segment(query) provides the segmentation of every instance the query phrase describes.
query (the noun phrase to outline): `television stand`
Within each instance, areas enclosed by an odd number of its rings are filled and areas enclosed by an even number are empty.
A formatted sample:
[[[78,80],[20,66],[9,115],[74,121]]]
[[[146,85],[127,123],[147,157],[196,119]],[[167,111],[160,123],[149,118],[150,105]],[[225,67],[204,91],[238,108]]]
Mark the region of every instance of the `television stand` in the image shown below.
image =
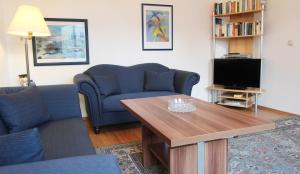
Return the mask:
[[[210,86],[207,88],[210,92],[210,102],[218,104],[224,106],[236,107],[243,108],[250,108],[254,106],[255,112],[259,111],[258,110],[258,96],[263,93],[265,92],[265,90],[257,88],[237,89],[227,89],[226,87],[222,86]]]

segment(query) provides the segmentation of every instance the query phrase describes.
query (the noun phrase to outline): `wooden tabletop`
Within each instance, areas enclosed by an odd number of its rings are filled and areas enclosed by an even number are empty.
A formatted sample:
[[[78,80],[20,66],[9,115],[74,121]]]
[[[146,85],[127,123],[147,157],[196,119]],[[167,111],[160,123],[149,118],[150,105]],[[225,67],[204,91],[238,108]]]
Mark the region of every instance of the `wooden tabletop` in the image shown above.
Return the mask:
[[[258,117],[254,117],[246,113],[240,111],[227,108],[193,98],[189,96],[181,95],[176,96],[169,96],[134,99],[122,100],[121,103],[146,126],[159,136],[172,147],[174,147],[198,143],[200,142],[228,138],[240,135],[254,133],[275,128],[275,124],[270,121],[263,120]],[[176,113],[168,111],[168,100],[170,100],[179,97],[186,99],[191,99],[193,104],[197,107],[196,111],[189,113]]]

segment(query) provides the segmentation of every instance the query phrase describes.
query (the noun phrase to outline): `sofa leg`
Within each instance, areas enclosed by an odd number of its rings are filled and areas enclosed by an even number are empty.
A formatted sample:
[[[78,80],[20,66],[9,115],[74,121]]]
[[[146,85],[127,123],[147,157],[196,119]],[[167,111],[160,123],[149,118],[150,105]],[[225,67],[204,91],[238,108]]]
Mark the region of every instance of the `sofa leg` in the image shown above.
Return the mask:
[[[100,127],[94,127],[94,130],[95,134],[99,134],[100,132]]]

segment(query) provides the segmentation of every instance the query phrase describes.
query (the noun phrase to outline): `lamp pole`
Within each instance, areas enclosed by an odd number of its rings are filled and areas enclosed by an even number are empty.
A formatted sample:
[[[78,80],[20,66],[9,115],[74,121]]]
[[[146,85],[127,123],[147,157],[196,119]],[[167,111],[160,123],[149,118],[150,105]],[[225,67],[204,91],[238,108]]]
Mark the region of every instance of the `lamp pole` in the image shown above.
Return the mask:
[[[35,84],[31,82],[30,70],[29,63],[28,47],[28,40],[31,40],[32,38],[32,32],[28,32],[28,37],[23,38],[25,39],[25,47],[26,63],[27,79],[27,84],[28,86],[32,86]]]

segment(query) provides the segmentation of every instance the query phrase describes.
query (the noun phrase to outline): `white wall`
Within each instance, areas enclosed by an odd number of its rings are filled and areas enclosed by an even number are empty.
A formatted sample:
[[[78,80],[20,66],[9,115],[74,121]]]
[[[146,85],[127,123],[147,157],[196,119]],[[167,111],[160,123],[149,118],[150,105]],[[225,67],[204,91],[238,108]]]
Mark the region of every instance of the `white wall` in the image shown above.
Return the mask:
[[[76,74],[85,70],[91,66],[104,63],[124,65],[130,65],[148,62],[158,62],[170,67],[188,70],[198,72],[201,76],[201,82],[193,89],[193,96],[203,99],[207,99],[207,92],[205,88],[209,83],[211,77],[209,65],[210,61],[210,45],[211,19],[210,17],[213,0],[147,0],[143,1],[137,0],[91,0],[87,1],[81,0],[1,0],[3,5],[0,4],[0,25],[2,17],[4,27],[0,28],[1,33],[6,30],[12,17],[18,5],[25,4],[29,4],[39,6],[46,17],[59,18],[85,18],[89,20],[90,54],[91,64],[87,66],[69,66],[35,67],[31,65],[32,77],[38,85],[68,83],[72,83],[72,77]],[[264,69],[263,86],[268,92],[261,97],[260,104],[282,110],[300,114],[300,108],[297,101],[300,96],[299,90],[300,86],[299,70],[298,66],[300,62],[298,54],[300,40],[299,35],[300,23],[296,20],[300,18],[299,10],[297,8],[300,4],[299,0],[273,0],[268,2],[266,16],[265,58]],[[141,47],[141,3],[149,3],[174,4],[174,51],[144,52]],[[23,42],[15,37],[4,34],[6,50],[5,58],[8,62],[8,69],[4,73],[7,78],[2,86],[14,85],[18,85],[17,75],[25,72],[25,60],[23,46]],[[294,47],[287,46],[287,40],[294,40]],[[1,72],[0,83],[3,76]],[[0,62],[0,73],[2,69]],[[0,61],[2,62],[0,52]]]
[[[265,52],[264,57],[265,57],[263,77],[263,87],[268,91],[262,96],[261,104],[267,106],[290,112],[300,114],[299,100],[300,96],[300,32],[300,21],[299,23],[300,15],[300,0],[269,0],[267,6],[266,17],[265,46],[264,48]],[[294,44],[293,46],[288,46],[288,40],[292,40]]]
[[[198,72],[202,78],[200,84],[195,87],[192,94],[198,98],[207,99],[207,93],[205,88],[208,84],[208,72],[210,56],[210,37],[211,23],[210,18],[211,8],[210,10],[211,2],[208,0],[159,0],[150,0],[146,1],[134,0],[34,0],[2,0],[5,5],[0,8],[5,15],[1,16],[4,20],[4,28],[7,29],[10,21],[13,16],[18,5],[25,4],[30,4],[40,7],[45,17],[56,18],[84,18],[88,19],[89,25],[90,65],[78,66],[33,67],[31,62],[32,79],[39,85],[67,83],[72,83],[72,79],[75,74],[82,72],[91,66],[99,64],[133,65],[138,63],[155,62],[163,64],[169,67]],[[141,3],[149,3],[174,4],[174,51],[142,51],[141,16]],[[14,36],[6,35],[7,55],[6,57],[9,61],[9,79],[5,85],[18,85],[17,75],[25,72],[25,60],[23,46],[23,42]]]
[[[2,9],[1,11],[0,9],[0,86],[4,86],[6,79],[6,77],[8,73],[6,67],[7,69],[7,60],[4,54],[5,54],[4,33],[5,33],[4,28],[4,26],[3,19],[1,18],[3,15],[4,17]],[[0,1],[0,7],[2,7],[2,1]]]

